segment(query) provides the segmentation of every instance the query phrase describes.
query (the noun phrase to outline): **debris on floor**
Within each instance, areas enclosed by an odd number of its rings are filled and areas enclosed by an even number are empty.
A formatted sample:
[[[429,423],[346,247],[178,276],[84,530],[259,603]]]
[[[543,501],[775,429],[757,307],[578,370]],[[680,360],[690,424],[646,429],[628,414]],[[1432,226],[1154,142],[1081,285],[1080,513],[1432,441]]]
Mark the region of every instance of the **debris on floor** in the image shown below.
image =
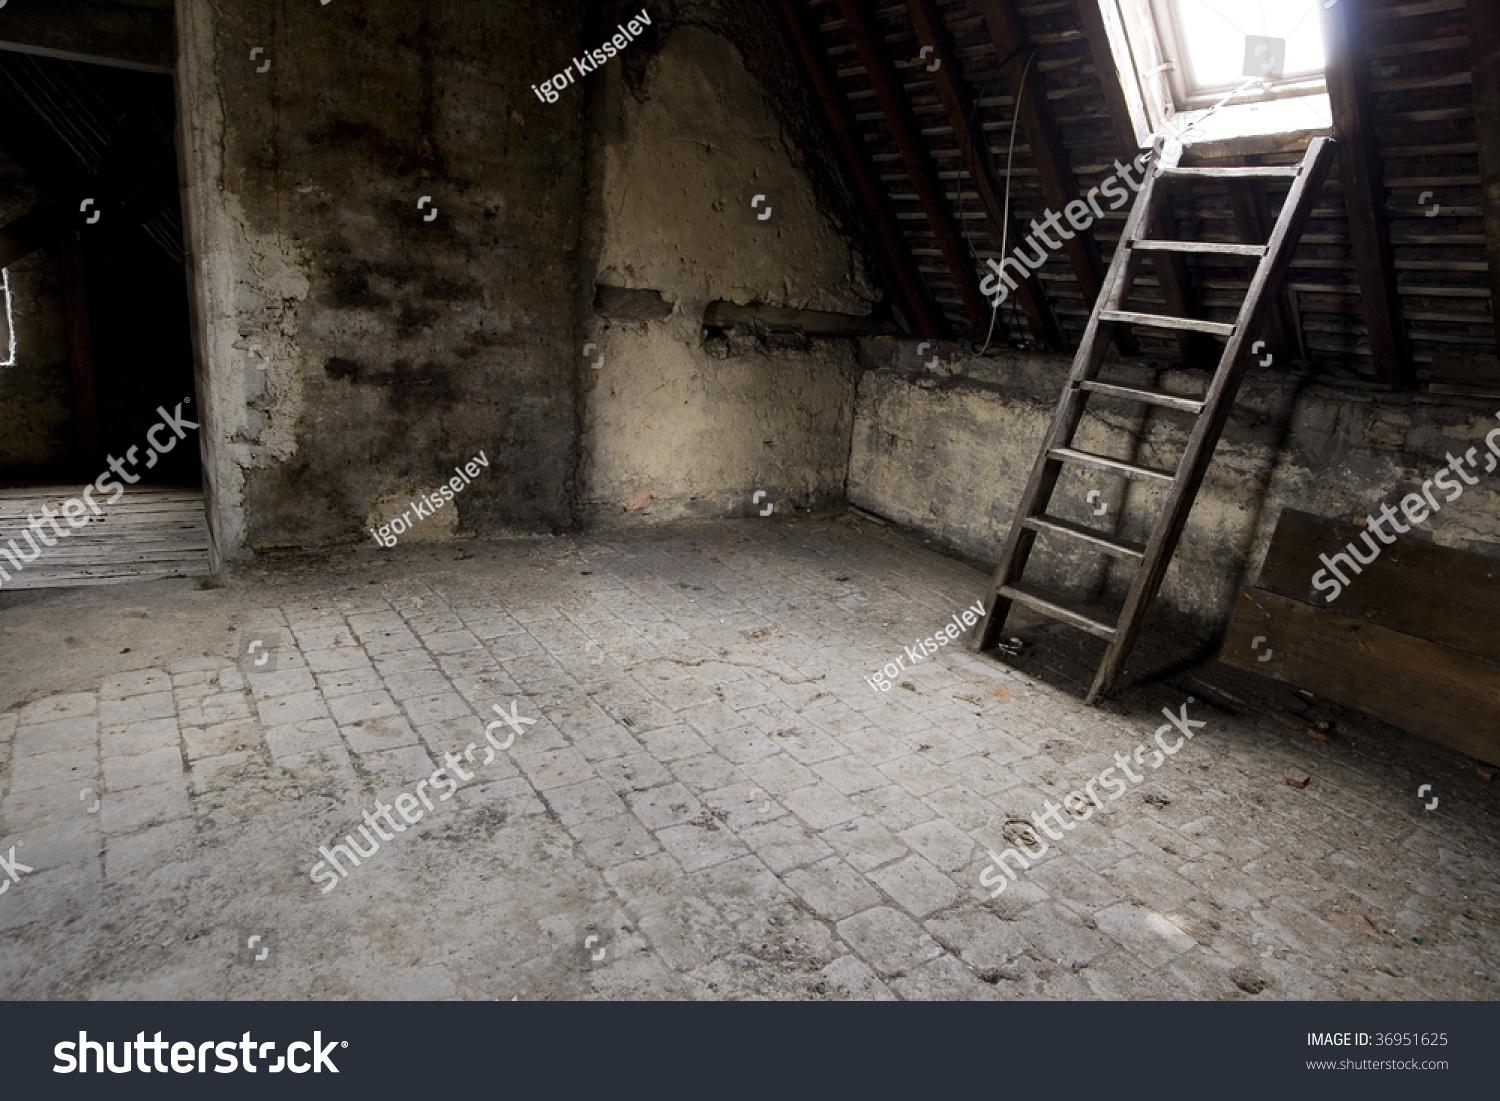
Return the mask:
[[[1306,733],[1317,741],[1326,741],[1331,737],[1332,724],[1326,721],[1308,721],[1300,717],[1283,712],[1277,712],[1274,716],[1278,722],[1292,730]]]

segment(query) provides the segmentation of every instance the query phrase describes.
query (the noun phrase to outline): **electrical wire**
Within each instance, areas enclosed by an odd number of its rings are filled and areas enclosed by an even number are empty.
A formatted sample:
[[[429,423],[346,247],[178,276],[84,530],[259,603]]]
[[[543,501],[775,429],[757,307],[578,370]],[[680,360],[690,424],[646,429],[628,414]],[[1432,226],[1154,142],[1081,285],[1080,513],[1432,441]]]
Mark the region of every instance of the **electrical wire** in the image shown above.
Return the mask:
[[[1001,59],[997,68],[999,75],[981,87],[970,108],[965,129],[966,141],[973,151],[976,161],[988,158],[991,154],[988,139],[983,133],[982,125],[979,134],[984,143],[983,152],[975,141],[974,122],[981,104],[992,88],[1003,79],[1003,68],[1013,60],[1027,47],[1024,43]],[[972,240],[964,214],[964,197],[961,177],[957,185],[956,193],[959,226],[972,262],[979,267],[979,257]],[[975,341],[962,342],[970,354],[981,354],[975,351]],[[993,335],[994,319],[993,313],[989,332]],[[975,180],[976,189],[979,183]],[[989,342],[987,337],[985,348]]]
[[[1001,240],[1000,259],[1002,266],[1007,254],[1009,219],[1014,150],[1018,121],[1026,90],[1026,79],[1033,64],[1040,52],[1038,47],[1032,53],[1023,71],[1014,107],[1007,160],[1006,177],[1006,184],[1001,225],[1002,236]],[[991,320],[985,343],[977,354],[982,357],[988,349],[992,340],[1000,306],[999,302],[992,307]]]
[[[1229,92],[1207,110],[1194,118],[1192,125],[1181,131],[1173,131],[1170,137],[1180,142],[1189,134],[1203,125],[1209,118],[1223,107],[1232,99],[1252,86],[1269,83],[1262,78],[1253,77]],[[1170,127],[1170,120],[1164,120],[1163,127]]]

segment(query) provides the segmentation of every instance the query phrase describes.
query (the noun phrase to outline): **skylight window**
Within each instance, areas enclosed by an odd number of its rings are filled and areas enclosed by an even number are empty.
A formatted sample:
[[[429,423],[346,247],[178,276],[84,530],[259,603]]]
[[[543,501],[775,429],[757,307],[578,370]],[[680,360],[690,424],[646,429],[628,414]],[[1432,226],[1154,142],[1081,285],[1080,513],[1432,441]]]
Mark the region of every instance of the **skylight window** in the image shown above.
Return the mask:
[[[1178,133],[1191,145],[1265,135],[1325,132],[1331,125],[1331,112],[1324,79],[1323,6],[1329,0],[1083,0],[1098,5],[1137,138],[1144,144],[1152,133]]]
[[[1185,88],[1190,95],[1228,88],[1242,82],[1256,70],[1254,47],[1264,45],[1250,39],[1266,39],[1283,45],[1262,50],[1259,55],[1268,66],[1272,60],[1285,59],[1267,73],[1274,79],[1306,77],[1322,73],[1325,63],[1317,0],[1166,0],[1179,48]]]

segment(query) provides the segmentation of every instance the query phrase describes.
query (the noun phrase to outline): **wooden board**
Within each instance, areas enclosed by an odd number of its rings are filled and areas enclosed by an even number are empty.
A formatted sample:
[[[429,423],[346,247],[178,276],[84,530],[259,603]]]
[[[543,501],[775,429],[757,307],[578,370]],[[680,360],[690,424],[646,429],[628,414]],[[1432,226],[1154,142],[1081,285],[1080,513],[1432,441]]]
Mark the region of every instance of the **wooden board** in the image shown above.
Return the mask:
[[[1242,593],[1219,661],[1311,690],[1331,700],[1387,720],[1487,762],[1500,761],[1500,663],[1253,587]],[[1252,645],[1258,636],[1265,637],[1257,648]]]
[[[61,518],[58,525],[72,533],[43,549],[40,556],[17,572],[8,558],[0,557],[0,566],[11,578],[0,582],[0,589],[36,589],[95,585],[164,578],[209,576],[208,536],[202,491],[166,487],[133,487],[112,505],[104,503],[111,494],[93,494],[102,512],[80,528],[72,529]],[[82,497],[82,485],[0,489],[0,545],[8,549],[12,537],[29,553],[31,544],[20,536],[29,515],[39,515],[42,504],[56,511],[63,500]]]
[[[1350,582],[1332,603],[1327,602],[1328,591],[1314,590],[1310,579],[1323,568],[1319,555],[1340,553],[1351,541],[1368,558],[1363,527],[1285,508],[1281,513],[1257,587],[1317,607],[1500,662],[1500,559],[1453,549],[1398,534],[1390,546],[1371,536],[1382,549],[1380,555],[1357,575],[1340,563]],[[1378,518],[1378,506],[1370,512]]]

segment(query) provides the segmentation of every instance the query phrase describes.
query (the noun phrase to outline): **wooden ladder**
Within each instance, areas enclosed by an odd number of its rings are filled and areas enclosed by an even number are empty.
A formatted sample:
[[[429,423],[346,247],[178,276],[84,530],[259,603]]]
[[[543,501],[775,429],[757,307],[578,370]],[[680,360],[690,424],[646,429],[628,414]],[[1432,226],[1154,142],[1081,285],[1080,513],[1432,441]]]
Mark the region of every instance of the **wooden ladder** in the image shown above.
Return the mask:
[[[1320,137],[1311,143],[1300,165],[1179,168],[1180,144],[1169,143],[1152,158],[1079,348],[1070,375],[1022,498],[987,600],[977,649],[988,650],[996,646],[1013,601],[1110,642],[1086,699],[1090,705],[1111,688],[1121,672],[1162,581],[1248,365],[1247,341],[1262,326],[1331,166],[1334,141]],[[1153,204],[1163,201],[1164,180],[1291,179],[1290,192],[1267,244],[1232,244],[1148,239],[1147,232],[1155,220]],[[1124,311],[1123,307],[1145,256],[1167,257],[1170,253],[1231,255],[1257,260],[1256,269],[1236,320],[1233,324]],[[1117,325],[1203,333],[1226,338],[1227,344],[1202,400],[1099,381],[1099,373]],[[1175,474],[1075,449],[1073,443],[1090,394],[1101,394],[1188,413],[1197,418]],[[1048,515],[1046,511],[1065,463],[1145,483],[1171,487],[1146,545],[1135,543]],[[1037,535],[1042,532],[1071,539],[1138,566],[1117,622],[1113,624],[1021,580]]]

